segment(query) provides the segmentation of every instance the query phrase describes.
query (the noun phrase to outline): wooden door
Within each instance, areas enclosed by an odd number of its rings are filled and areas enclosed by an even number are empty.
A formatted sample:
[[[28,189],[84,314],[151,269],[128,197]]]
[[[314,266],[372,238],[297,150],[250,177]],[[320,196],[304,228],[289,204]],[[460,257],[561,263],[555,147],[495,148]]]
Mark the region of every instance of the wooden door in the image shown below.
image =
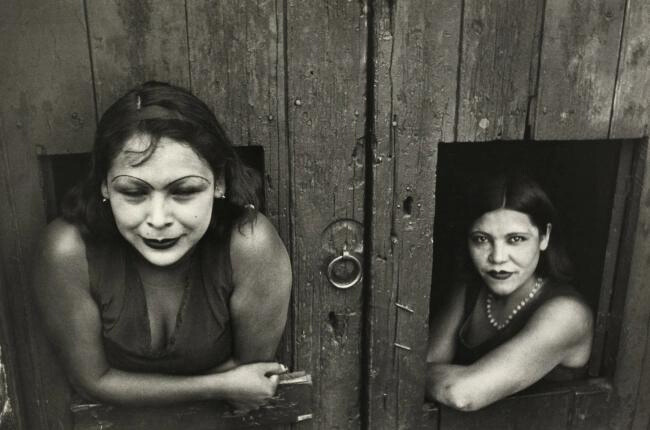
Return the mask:
[[[0,44],[0,91],[4,98],[0,115],[0,184],[5,193],[0,224],[1,260],[6,288],[0,289],[11,310],[13,326],[2,332],[2,346],[15,344],[15,353],[0,357],[20,382],[11,383],[17,421],[27,428],[70,428],[66,383],[37,326],[28,295],[31,250],[48,215],[48,159],[89,151],[97,118],[124,90],[151,78],[188,87],[211,106],[236,144],[252,151],[264,171],[265,210],[290,250],[294,272],[291,319],[279,354],[291,368],[310,372],[314,378],[314,418],[296,426],[307,428],[515,428],[532,423],[540,428],[641,428],[648,414],[640,407],[650,394],[644,383],[650,373],[647,349],[650,296],[642,290],[647,272],[648,198],[647,151],[637,151],[627,227],[610,238],[630,244],[621,250],[630,267],[612,274],[611,302],[628,303],[619,314],[609,315],[609,304],[602,309],[603,344],[618,354],[604,379],[515,397],[472,415],[424,404],[424,365],[430,292],[441,288],[431,282],[438,142],[638,138],[648,133],[649,6],[643,0],[548,1],[364,0],[212,0],[82,1],[4,0],[0,23],[6,42]],[[338,253],[331,250],[333,224],[361,226],[362,248],[354,248],[362,264],[362,281],[347,289],[336,288],[327,279],[327,266]]]

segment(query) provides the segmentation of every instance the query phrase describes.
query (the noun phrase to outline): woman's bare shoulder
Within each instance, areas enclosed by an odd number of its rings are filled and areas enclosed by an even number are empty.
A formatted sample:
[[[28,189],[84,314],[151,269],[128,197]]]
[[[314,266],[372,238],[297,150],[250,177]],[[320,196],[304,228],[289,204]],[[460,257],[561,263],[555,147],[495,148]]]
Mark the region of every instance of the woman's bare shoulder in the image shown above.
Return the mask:
[[[67,271],[77,273],[87,271],[86,246],[80,230],[77,226],[60,218],[59,217],[46,226],[39,247],[38,260],[40,264],[37,267],[41,270],[50,271],[54,270],[59,271]]]
[[[284,245],[273,225],[264,214],[258,213],[255,219],[241,226],[235,226],[232,231],[230,244],[231,256],[234,260],[240,259],[257,258],[285,249]]]
[[[288,254],[285,246],[271,222],[262,214],[257,214],[256,219],[240,227],[235,227],[231,235],[230,252],[234,281],[243,280],[253,281],[254,276],[263,279],[272,279],[283,284],[292,277]]]
[[[543,303],[532,315],[527,325],[529,329],[537,332],[536,336],[540,336],[553,344],[570,348],[580,345],[585,346],[590,345],[593,334],[593,312],[583,299],[577,296],[569,295],[558,295]]]

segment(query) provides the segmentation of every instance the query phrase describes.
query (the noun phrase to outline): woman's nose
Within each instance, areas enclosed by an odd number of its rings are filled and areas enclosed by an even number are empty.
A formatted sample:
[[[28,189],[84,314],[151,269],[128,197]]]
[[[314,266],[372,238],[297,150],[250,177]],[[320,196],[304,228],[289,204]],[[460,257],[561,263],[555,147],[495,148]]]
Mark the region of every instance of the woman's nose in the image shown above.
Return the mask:
[[[488,257],[489,262],[495,264],[503,263],[507,260],[505,247],[501,244],[495,242],[491,248],[491,251]]]
[[[163,196],[153,196],[150,202],[150,206],[148,215],[147,219],[147,223],[150,227],[158,229],[164,228],[172,224],[171,218],[169,213],[165,199]]]

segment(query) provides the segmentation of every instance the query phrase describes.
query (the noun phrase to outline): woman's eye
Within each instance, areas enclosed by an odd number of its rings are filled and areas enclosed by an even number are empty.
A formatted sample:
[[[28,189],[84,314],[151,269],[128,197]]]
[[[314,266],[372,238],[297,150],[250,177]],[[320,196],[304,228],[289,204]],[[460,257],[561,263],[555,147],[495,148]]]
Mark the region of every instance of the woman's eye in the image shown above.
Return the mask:
[[[193,188],[180,188],[172,191],[172,194],[175,198],[183,200],[183,199],[187,199],[191,198],[200,191],[200,190]]]
[[[470,239],[474,244],[482,244],[487,242],[487,237],[486,237],[482,235],[473,235],[475,236],[471,236]]]
[[[129,198],[134,199],[138,199],[143,197],[148,193],[144,190],[138,189],[126,189],[122,190],[119,190],[119,192]]]
[[[509,242],[512,243],[519,243],[524,241],[527,239],[523,236],[513,236],[509,238]]]

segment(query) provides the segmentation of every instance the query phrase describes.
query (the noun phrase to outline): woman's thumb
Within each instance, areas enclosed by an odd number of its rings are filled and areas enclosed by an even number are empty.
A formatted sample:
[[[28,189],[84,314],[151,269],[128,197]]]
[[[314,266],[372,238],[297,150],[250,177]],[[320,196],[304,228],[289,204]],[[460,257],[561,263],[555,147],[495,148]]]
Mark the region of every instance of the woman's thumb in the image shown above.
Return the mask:
[[[287,367],[280,363],[274,362],[270,363],[265,363],[265,365],[263,369],[266,375],[270,374],[275,375],[285,373],[288,371]]]

